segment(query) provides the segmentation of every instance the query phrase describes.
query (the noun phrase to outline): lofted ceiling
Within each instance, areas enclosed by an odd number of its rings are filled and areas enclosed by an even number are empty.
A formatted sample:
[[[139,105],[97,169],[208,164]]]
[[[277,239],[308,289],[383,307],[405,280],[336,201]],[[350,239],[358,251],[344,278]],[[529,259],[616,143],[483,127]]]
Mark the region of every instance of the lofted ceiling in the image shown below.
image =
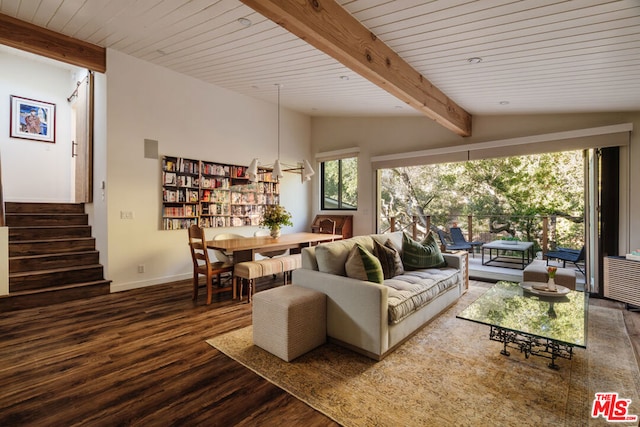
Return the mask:
[[[640,111],[640,0],[564,0],[336,0],[352,15],[409,64],[456,103],[472,115],[538,113]],[[0,0],[0,13],[82,40],[127,54],[248,96],[271,102],[276,102],[276,84],[282,84],[281,101],[283,106],[314,116],[402,116],[423,114],[236,0]],[[242,25],[243,18],[249,20],[252,25]]]

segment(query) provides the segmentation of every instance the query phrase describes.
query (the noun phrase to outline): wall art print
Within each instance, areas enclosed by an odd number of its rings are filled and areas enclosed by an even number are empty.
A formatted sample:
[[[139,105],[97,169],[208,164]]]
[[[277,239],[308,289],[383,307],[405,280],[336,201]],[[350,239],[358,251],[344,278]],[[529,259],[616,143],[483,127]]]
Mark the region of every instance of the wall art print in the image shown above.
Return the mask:
[[[55,143],[55,113],[56,105],[51,103],[11,95],[10,122],[10,137],[19,138]]]

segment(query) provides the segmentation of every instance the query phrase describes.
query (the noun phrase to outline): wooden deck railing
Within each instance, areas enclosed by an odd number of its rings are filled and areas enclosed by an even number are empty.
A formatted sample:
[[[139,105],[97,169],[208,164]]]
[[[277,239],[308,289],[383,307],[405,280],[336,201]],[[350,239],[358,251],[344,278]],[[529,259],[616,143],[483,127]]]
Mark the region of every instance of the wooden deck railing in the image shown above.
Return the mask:
[[[433,229],[433,219],[431,215],[426,215],[421,217],[415,216],[409,217],[405,215],[387,219],[388,227],[381,229],[380,232],[395,231],[402,230],[412,235],[414,239],[421,239],[426,235],[426,231]],[[559,218],[554,216],[532,216],[530,217],[520,217],[520,219],[524,219],[539,228],[539,232],[534,236],[529,236],[527,240],[534,241],[537,248],[543,252],[547,252],[556,241],[550,237],[556,235],[550,231]],[[489,217],[485,218],[478,216],[468,215],[466,218],[466,224],[453,220],[449,221],[445,231],[448,231],[448,226],[459,226],[465,233],[468,241],[478,240],[487,242],[497,239],[505,234],[504,232],[493,232],[489,229],[484,232],[474,232],[479,229],[484,229],[480,224],[483,220],[487,221]],[[501,217],[508,218],[515,218],[512,216],[497,216],[491,216],[493,219]],[[459,219],[456,215],[455,219]]]

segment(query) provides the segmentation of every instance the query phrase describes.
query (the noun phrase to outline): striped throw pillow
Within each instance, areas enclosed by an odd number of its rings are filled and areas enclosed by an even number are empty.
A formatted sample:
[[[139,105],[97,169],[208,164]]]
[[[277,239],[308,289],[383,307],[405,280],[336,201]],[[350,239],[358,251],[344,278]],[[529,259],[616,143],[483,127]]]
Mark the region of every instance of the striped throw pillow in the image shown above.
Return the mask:
[[[346,273],[348,277],[371,282],[382,284],[384,280],[382,267],[380,261],[370,252],[365,248],[359,244],[355,244],[350,251],[345,264]]]
[[[432,231],[427,236],[422,242],[418,242],[405,233],[403,235],[402,258],[405,270],[412,270],[428,268],[437,268],[447,266],[441,251]]]
[[[400,275],[404,273],[404,267],[399,253],[395,248],[389,238],[383,245],[374,238],[374,254],[380,262],[382,267],[384,279],[388,279]]]

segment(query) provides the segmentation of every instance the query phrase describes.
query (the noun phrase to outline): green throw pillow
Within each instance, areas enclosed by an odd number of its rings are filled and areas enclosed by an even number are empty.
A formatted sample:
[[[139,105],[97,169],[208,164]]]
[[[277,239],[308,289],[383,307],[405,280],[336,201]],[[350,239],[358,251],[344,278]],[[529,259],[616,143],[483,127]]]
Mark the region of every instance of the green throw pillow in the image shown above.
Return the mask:
[[[435,237],[431,231],[422,242],[417,242],[405,233],[403,234],[402,259],[405,269],[410,270],[429,268],[437,268],[447,266]]]
[[[384,280],[382,267],[380,261],[370,252],[365,248],[359,244],[355,244],[350,251],[345,264],[346,273],[348,277],[371,282],[382,284]]]
[[[390,240],[387,240],[384,245],[375,239],[374,240],[374,254],[380,262],[382,267],[384,279],[388,279],[400,275],[404,273],[404,267],[399,253],[395,248]]]

